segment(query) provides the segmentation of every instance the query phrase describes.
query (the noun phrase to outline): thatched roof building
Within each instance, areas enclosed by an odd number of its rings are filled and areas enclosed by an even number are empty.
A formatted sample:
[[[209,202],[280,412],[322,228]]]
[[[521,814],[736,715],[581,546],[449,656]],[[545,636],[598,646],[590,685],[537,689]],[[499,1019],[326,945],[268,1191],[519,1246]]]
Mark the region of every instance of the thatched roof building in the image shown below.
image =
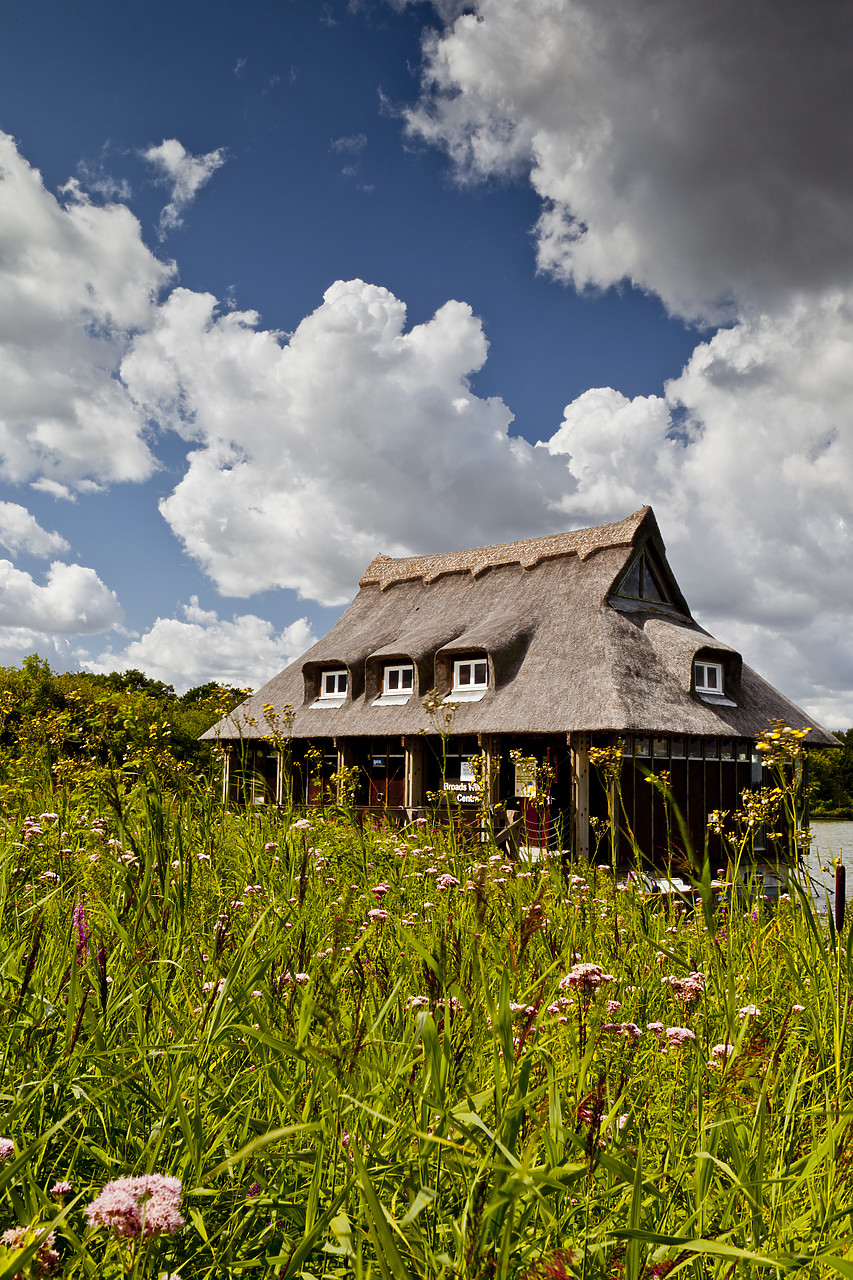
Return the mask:
[[[695,622],[670,568],[655,517],[648,506],[617,523],[547,537],[444,554],[405,558],[375,557],[362,577],[358,594],[327,635],[204,736],[248,748],[271,737],[264,707],[285,712],[296,760],[301,744],[314,743],[329,765],[355,764],[365,772],[364,800],[417,806],[438,781],[423,750],[436,725],[421,703],[435,689],[450,722],[450,747],[456,746],[463,784],[466,755],[484,749],[498,762],[496,790],[508,798],[514,789],[509,751],[563,763],[563,801],[577,827],[584,753],[595,737],[622,739],[624,752],[638,760],[702,760],[751,763],[753,741],[775,718],[809,731],[810,745],[832,745],[836,739],[746,665],[735,649],[715,639]]]

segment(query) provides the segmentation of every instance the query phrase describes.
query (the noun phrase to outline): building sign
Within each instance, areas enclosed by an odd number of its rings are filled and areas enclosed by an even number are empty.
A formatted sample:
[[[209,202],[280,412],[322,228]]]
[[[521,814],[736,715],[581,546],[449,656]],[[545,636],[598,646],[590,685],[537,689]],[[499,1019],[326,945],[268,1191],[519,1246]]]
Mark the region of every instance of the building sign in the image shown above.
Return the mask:
[[[445,790],[452,793],[458,805],[475,806],[479,803],[479,795],[473,768],[470,760],[464,758],[460,763],[460,775],[458,781],[449,779],[445,781]]]
[[[475,785],[472,782],[454,781],[447,780],[444,785],[446,791],[452,793],[457,803],[461,805],[477,805],[479,798]]]
[[[522,798],[535,800],[537,796],[537,761],[532,758],[516,759],[515,766],[515,796]]]

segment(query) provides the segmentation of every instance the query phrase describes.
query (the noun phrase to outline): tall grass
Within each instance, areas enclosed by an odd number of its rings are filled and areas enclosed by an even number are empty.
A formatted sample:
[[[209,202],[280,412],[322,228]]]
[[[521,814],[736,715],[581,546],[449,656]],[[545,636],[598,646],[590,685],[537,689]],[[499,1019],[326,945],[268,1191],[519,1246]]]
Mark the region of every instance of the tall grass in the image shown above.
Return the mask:
[[[29,1227],[0,1261],[0,1278],[37,1273],[49,1232],[61,1276],[464,1277],[720,1277],[853,1275],[850,991],[853,942],[814,910],[804,893],[771,911],[762,899],[736,897],[694,911],[686,900],[667,905],[595,866],[507,861],[501,852],[419,822],[404,831],[357,827],[345,812],[224,812],[206,792],[169,801],[151,776],[130,793],[45,794],[29,815],[8,816],[0,829],[0,996],[3,1025],[0,1134],[15,1144],[0,1170],[1,1228]],[[145,1173],[181,1179],[183,1230],[139,1238],[88,1225],[85,1210],[110,1180]]]

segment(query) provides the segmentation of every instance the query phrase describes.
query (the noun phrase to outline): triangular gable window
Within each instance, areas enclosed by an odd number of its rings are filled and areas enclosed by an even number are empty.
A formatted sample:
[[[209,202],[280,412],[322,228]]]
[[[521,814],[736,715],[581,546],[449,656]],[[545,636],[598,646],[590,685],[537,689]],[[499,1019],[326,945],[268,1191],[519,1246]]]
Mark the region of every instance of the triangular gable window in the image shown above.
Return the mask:
[[[666,589],[664,576],[653,564],[650,556],[644,551],[635,561],[616,593],[621,597],[644,600],[654,603],[672,604],[672,594]]]

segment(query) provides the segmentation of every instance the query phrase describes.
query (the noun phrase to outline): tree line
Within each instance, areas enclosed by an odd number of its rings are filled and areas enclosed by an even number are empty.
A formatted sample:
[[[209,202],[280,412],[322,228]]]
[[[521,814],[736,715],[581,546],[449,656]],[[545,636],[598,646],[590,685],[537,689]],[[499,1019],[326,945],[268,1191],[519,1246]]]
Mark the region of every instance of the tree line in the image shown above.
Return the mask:
[[[809,761],[811,792],[811,816],[816,819],[824,818],[840,820],[853,820],[853,729],[833,731],[840,744],[840,749],[834,748],[820,749],[809,752]]]
[[[100,781],[106,776],[131,781],[147,768],[154,768],[163,784],[178,791],[208,773],[212,778],[219,767],[210,743],[198,741],[202,733],[246,698],[251,691],[209,681],[179,696],[172,686],[134,669],[107,674],[57,673],[36,654],[25,657],[20,667],[0,667],[0,791],[8,802],[14,792],[23,793],[37,774],[54,787]]]

